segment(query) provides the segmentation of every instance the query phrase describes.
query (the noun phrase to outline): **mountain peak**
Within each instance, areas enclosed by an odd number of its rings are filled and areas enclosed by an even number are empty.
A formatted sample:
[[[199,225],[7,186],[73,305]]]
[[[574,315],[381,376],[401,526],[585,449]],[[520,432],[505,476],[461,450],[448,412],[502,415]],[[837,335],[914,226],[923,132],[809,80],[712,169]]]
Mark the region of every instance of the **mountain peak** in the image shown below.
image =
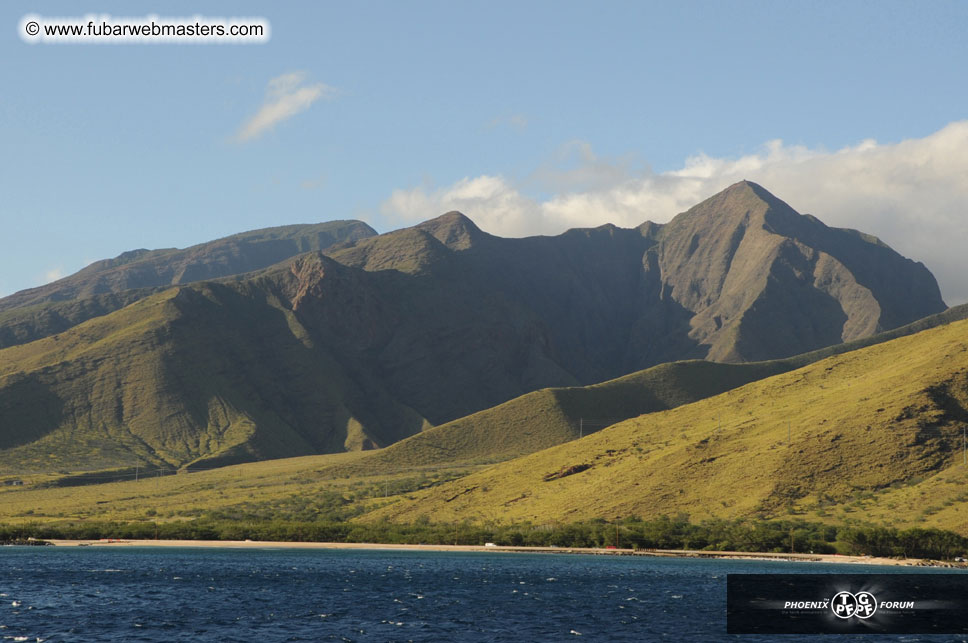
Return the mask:
[[[762,202],[769,206],[775,206],[779,204],[789,207],[765,188],[758,184],[748,180],[743,180],[731,185],[706,201],[714,199],[724,203],[735,202],[737,201],[745,203],[756,202]]]
[[[734,197],[746,195],[747,196],[756,197],[765,201],[778,200],[776,196],[759,184],[749,180],[744,179],[733,184],[724,189],[715,196],[729,196]]]
[[[733,190],[753,190],[754,192],[759,191],[769,194],[767,190],[758,184],[746,179],[744,179],[733,184],[725,189],[724,193]]]
[[[422,223],[416,227],[429,233],[446,246],[452,250],[465,250],[487,236],[470,218],[458,211],[450,211],[440,216]]]
[[[663,235],[666,236],[684,228],[701,228],[705,230],[715,229],[717,234],[730,235],[730,230],[751,225],[765,225],[768,220],[772,223],[779,220],[793,223],[802,218],[793,208],[761,186],[747,179],[733,184],[673,218],[664,228]]]

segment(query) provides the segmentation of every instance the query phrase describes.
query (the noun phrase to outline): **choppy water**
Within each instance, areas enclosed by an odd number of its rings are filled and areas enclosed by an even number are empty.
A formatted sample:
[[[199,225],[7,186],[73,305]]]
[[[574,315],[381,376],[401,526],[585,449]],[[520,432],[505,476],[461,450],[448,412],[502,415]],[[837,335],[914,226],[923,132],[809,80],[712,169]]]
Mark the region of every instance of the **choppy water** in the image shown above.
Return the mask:
[[[725,579],[727,573],[896,571],[874,567],[743,561],[571,555],[330,550],[257,550],[118,548],[12,548],[0,548],[0,640],[29,642],[90,641],[552,641],[705,641],[738,640],[725,634]],[[785,636],[784,641],[815,640],[810,637]],[[897,640],[933,640],[909,636]]]

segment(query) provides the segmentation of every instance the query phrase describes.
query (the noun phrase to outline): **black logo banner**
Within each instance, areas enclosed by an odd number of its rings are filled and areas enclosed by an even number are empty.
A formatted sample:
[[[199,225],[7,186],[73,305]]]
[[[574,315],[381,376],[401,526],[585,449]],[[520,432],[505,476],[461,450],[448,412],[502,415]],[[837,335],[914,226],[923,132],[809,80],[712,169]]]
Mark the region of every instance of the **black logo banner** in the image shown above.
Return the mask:
[[[731,634],[863,633],[878,634],[968,634],[968,573],[902,573],[898,574],[727,574],[727,632]]]

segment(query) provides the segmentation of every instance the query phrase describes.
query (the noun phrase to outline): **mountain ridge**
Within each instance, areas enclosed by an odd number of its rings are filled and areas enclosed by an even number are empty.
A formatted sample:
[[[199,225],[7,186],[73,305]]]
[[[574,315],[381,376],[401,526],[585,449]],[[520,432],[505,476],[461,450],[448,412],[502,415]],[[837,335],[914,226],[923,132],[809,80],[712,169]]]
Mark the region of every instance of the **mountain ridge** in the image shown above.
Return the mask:
[[[328,248],[340,243],[351,242],[377,233],[362,221],[331,221],[318,224],[301,224],[260,229],[228,236],[182,249],[173,248],[154,250],[141,249],[123,252],[115,258],[96,261],[74,274],[42,286],[21,291],[0,299],[0,312],[50,301],[60,301],[119,291],[181,284],[244,273],[264,268],[301,253]]]
[[[927,271],[881,244],[830,228],[795,211],[757,185],[740,182],[661,226],[647,223],[631,230],[610,226],[570,230],[558,236],[506,239],[485,233],[463,214],[453,211],[413,227],[374,236],[355,222],[337,222],[306,240],[302,226],[247,233],[251,239],[282,240],[287,252],[336,242],[248,272],[167,287],[163,285],[0,311],[0,341],[22,342],[0,350],[0,421],[8,435],[33,436],[35,444],[10,445],[24,462],[44,463],[43,445],[72,435],[83,441],[93,463],[135,457],[172,467],[381,447],[540,389],[595,384],[667,362],[692,359],[732,362],[777,359],[872,335],[890,322],[913,321],[944,309],[936,283]],[[170,256],[136,251],[109,265],[94,266],[85,279]],[[189,253],[160,272],[186,278]],[[875,277],[882,269],[903,295],[894,298]],[[217,256],[204,270],[233,269]],[[28,394],[41,414],[19,402]]]

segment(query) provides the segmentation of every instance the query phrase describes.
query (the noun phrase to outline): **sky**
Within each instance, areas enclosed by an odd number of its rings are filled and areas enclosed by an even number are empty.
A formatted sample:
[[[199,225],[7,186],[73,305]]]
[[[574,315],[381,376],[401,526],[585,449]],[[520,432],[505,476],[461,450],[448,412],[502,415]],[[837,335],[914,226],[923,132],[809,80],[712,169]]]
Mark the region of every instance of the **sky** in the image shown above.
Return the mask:
[[[758,2],[379,1],[296,3],[194,2],[12,2],[0,4],[0,296],[45,283],[132,248],[184,247],[241,231],[284,224],[359,218],[383,233],[459,208],[488,232],[505,236],[560,233],[571,227],[664,222],[738,180],[755,180],[801,213],[812,213],[830,226],[858,228],[934,271],[948,305],[968,302],[968,81],[968,1]],[[22,23],[28,13],[44,17],[260,17],[272,30],[262,44],[58,44],[25,42]]]

